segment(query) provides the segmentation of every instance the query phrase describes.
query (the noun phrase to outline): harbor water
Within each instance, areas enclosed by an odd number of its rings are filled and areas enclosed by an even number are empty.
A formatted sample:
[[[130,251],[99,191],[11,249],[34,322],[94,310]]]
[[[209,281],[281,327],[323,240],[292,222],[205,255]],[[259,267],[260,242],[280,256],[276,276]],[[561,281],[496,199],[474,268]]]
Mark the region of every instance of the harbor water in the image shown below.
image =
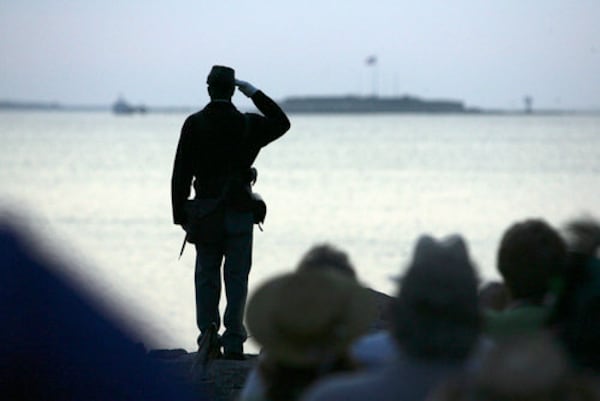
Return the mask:
[[[428,233],[437,236],[462,233],[483,281],[496,278],[495,254],[502,232],[514,221],[540,216],[558,228],[572,218],[587,214],[600,216],[600,115],[415,115],[385,114],[381,115],[292,115],[288,134],[262,151],[256,164],[258,179],[255,189],[269,204],[263,233],[256,228],[250,292],[266,279],[290,270],[309,246],[327,241],[347,251],[356,266],[359,278],[367,285],[390,294],[394,292],[394,277],[402,273],[418,235]],[[0,112],[0,207],[3,214],[14,213],[23,217],[52,254],[68,263],[67,274],[134,325],[148,347],[195,349],[196,336],[193,285],[194,248],[189,246],[179,261],[178,256],[184,232],[172,223],[170,201],[170,175],[183,114],[155,114],[119,116],[98,112]]]

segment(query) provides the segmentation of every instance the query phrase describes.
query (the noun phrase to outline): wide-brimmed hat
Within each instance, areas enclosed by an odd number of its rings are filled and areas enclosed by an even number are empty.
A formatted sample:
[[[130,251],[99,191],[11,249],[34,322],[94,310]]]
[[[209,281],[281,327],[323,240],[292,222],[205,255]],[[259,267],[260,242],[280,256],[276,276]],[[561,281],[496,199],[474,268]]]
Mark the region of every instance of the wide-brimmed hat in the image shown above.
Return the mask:
[[[477,291],[478,279],[475,267],[470,259],[465,241],[460,235],[455,234],[438,240],[428,235],[422,235],[417,241],[411,263],[400,281],[400,288],[399,297],[404,301],[412,305],[426,305],[430,308],[446,310],[454,306],[463,305],[470,305],[477,302],[478,296]]]
[[[249,300],[247,308],[247,322],[250,333],[259,344],[263,346],[267,353],[276,360],[295,366],[313,365],[344,352],[353,340],[365,333],[376,315],[376,303],[368,290],[349,278],[338,273],[325,271],[308,271],[286,274],[272,279],[260,287]]]
[[[235,74],[234,69],[226,66],[214,65],[211,69],[210,73],[207,77],[207,84],[211,86],[234,87],[235,83]]]
[[[466,244],[462,238],[456,235],[439,240],[425,234],[418,239],[412,260],[400,282],[392,318],[393,333],[402,346],[403,351],[407,354],[418,358],[463,360],[471,350],[479,336],[481,320],[478,304],[477,275],[474,266],[468,256]]]

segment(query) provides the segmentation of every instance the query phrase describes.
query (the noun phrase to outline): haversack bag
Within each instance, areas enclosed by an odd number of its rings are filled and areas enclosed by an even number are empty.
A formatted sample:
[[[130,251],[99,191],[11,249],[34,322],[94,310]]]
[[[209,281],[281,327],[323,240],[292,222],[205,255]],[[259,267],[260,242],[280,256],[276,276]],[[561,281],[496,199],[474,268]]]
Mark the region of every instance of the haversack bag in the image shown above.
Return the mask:
[[[225,209],[221,198],[195,198],[197,199],[187,200],[184,207],[187,218],[187,223],[185,226],[187,242],[194,243],[204,243],[217,242],[224,237],[224,227]]]

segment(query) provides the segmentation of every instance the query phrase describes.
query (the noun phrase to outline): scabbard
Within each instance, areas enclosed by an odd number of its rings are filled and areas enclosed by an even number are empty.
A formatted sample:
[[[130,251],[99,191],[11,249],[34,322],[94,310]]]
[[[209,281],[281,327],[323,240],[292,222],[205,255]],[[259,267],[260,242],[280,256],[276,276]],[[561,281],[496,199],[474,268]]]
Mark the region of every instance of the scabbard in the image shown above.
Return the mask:
[[[184,237],[184,238],[179,255],[178,261],[180,259],[184,251],[188,237],[187,231],[186,234]]]

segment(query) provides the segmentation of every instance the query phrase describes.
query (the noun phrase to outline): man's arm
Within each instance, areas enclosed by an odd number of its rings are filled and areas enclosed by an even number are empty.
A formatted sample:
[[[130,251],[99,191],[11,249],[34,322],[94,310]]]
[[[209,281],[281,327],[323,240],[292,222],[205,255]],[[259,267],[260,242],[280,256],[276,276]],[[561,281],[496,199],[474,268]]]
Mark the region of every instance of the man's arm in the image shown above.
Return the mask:
[[[258,109],[265,116],[263,133],[265,133],[263,146],[275,140],[280,137],[288,131],[291,125],[289,119],[277,103],[261,91],[259,89],[251,98],[253,102]]]
[[[251,99],[259,111],[263,114],[262,118],[257,118],[253,119],[253,124],[259,125],[252,130],[260,136],[259,141],[262,147],[280,137],[288,131],[291,125],[289,119],[277,103],[260,90],[259,90],[249,83],[244,81],[236,80],[236,84],[240,91]]]
[[[191,143],[191,123],[189,117],[185,122],[182,128],[175,157],[171,181],[171,192],[173,220],[174,224],[182,225],[186,223],[186,217],[184,207],[185,201],[189,198],[191,183],[193,176],[193,170],[190,157]]]

